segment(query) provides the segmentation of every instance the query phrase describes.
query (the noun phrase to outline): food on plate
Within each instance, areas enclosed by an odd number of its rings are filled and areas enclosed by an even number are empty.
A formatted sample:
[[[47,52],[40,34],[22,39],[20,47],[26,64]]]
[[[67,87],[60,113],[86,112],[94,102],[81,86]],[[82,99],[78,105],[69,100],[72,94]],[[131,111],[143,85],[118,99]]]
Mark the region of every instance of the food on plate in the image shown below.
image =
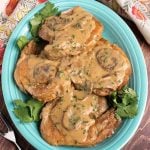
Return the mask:
[[[34,99],[29,99],[28,101],[24,102],[21,100],[15,100],[14,103],[15,106],[14,111],[15,114],[21,121],[26,123],[34,121],[39,121],[40,119],[40,113],[43,106],[43,103]]]
[[[44,107],[42,111],[41,116],[42,121],[40,127],[41,133],[44,139],[49,143],[53,145],[63,145],[86,146],[90,146],[102,141],[103,140],[112,135],[114,131],[120,124],[121,120],[120,120],[115,117],[115,113],[114,109],[110,109],[107,103],[107,101],[105,97],[96,96],[95,94],[88,94],[83,92],[85,91],[79,91],[75,90],[69,86],[65,87],[66,91],[63,97],[57,101],[53,101],[52,103],[47,103],[45,107]]]
[[[84,90],[90,90],[96,94],[101,96],[105,96],[109,95],[114,91],[121,88],[128,83],[129,78],[131,74],[131,65],[127,57],[121,48],[120,48],[116,45],[112,44],[106,40],[102,39],[98,41],[96,45],[91,51],[87,53],[83,53],[75,57],[71,60],[71,64],[68,68],[68,71],[70,75],[72,81],[76,87],[77,89]]]
[[[26,45],[29,41],[26,36],[22,36],[18,39],[17,44],[20,50],[24,48],[25,45],[26,47]],[[36,44],[36,43],[35,42],[35,44]]]
[[[21,55],[17,63],[14,75],[15,80],[17,84],[22,91],[30,93],[32,96],[41,101],[45,102],[50,101],[56,98],[57,98],[57,94],[59,93],[59,87],[57,79],[55,79],[57,70],[58,63],[43,58],[36,55],[37,51],[37,49],[36,45],[34,41],[30,41],[24,48],[21,53]]]
[[[28,40],[25,36],[20,37],[17,43],[19,48],[22,49],[15,69],[14,76],[17,86],[24,92],[30,94],[33,98],[25,102],[18,100],[15,101],[15,105],[14,114],[23,122],[29,122],[41,120],[40,127],[41,136],[50,144],[55,145],[80,146],[86,147],[94,145],[104,140],[112,135],[122,122],[122,118],[133,118],[137,113],[137,97],[134,90],[126,86],[127,85],[132,72],[132,68],[129,59],[119,46],[111,43],[102,37],[103,25],[91,14],[79,6],[73,8],[60,14],[53,4],[47,3],[47,5],[30,20],[32,40]],[[39,117],[40,110],[41,112]]]
[[[137,116],[138,110],[138,104],[136,92],[132,89],[126,86],[124,87],[120,90],[114,92],[109,96],[111,103],[113,100],[113,106],[116,110],[116,115],[120,116],[118,117],[127,118],[133,118],[136,114]]]
[[[60,14],[59,13],[58,8],[54,6],[55,5],[49,2],[47,2],[44,8],[43,8],[37,13],[35,15],[30,21],[29,24],[30,22],[30,30],[31,34],[36,41],[39,40],[38,32],[39,28],[44,20],[48,17],[56,15]]]
[[[41,27],[39,31],[39,36],[43,39],[49,42],[49,44],[45,46],[44,50],[43,52],[48,59],[59,59],[65,56],[70,55],[74,56],[79,54],[86,50],[86,51],[91,50],[91,49],[101,37],[102,31],[103,31],[103,27],[101,23],[96,20],[92,15],[80,7],[76,7],[68,11],[67,11],[63,13],[59,16],[55,16],[49,17],[46,19],[44,23]]]

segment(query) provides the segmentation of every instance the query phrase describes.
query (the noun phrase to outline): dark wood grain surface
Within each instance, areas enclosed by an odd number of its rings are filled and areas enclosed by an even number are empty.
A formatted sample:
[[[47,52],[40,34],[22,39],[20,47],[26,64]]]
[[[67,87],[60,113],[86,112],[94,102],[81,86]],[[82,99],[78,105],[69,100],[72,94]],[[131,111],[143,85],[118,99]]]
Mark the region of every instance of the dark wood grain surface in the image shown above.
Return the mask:
[[[123,149],[124,150],[150,150],[150,113],[149,115],[150,109],[150,94],[148,94],[147,106],[146,107],[144,116],[140,125],[137,131],[131,140],[127,143]],[[143,37],[138,30],[135,25],[131,22],[127,20],[125,20],[133,31],[139,42],[144,55],[147,67],[148,75],[149,77],[150,75],[150,45],[147,44]],[[13,127],[14,128],[18,144],[19,144],[22,149],[23,150],[34,150],[34,149],[18,132],[11,121],[5,107],[2,94],[2,91],[0,91],[0,109],[10,121],[10,122]],[[15,150],[16,148],[14,145],[14,144],[7,140],[2,137],[0,137],[0,150]],[[0,120],[0,130],[3,129],[4,131],[4,127]],[[150,93],[150,89],[149,88],[148,93]],[[149,80],[149,86],[150,84],[150,78]]]

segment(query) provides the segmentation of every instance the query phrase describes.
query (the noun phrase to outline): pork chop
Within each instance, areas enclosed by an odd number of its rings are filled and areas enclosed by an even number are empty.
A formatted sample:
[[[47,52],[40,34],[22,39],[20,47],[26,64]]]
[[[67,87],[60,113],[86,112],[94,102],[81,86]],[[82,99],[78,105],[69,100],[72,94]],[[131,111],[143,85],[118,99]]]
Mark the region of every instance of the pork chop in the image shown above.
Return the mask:
[[[55,79],[57,70],[58,62],[54,62],[40,57],[37,55],[35,55],[37,51],[36,43],[34,41],[30,41],[26,47],[22,50],[21,55],[17,63],[14,75],[15,80],[20,89],[25,92],[29,93],[34,97],[41,101],[45,101],[43,102],[54,100],[52,99],[56,99],[57,96],[59,91],[59,86],[57,78],[56,77]]]
[[[41,27],[39,31],[39,36],[43,39],[47,41],[49,41],[49,43],[44,49],[45,56],[49,59],[53,60],[61,58],[65,56],[70,55],[72,56],[80,54],[83,50],[91,50],[91,49],[101,37],[102,31],[103,31],[103,27],[101,23],[96,20],[92,15],[80,7],[76,7],[71,10],[61,14],[60,16],[54,16],[47,18],[45,22]]]
[[[127,57],[121,48],[120,48],[116,45],[110,43],[106,40],[105,39],[101,39],[96,45],[91,52],[86,53],[86,52],[79,55],[75,57],[70,60],[70,64],[66,67],[69,75],[76,88],[75,89],[92,91],[92,92],[101,96],[105,96],[110,94],[114,91],[121,88],[128,83],[130,75],[131,75],[131,65]],[[62,63],[64,62],[66,61],[62,61]]]
[[[41,134],[44,139],[50,144],[55,145],[80,146],[91,146],[102,141],[113,134],[115,129],[119,126],[120,122],[120,120],[116,119],[115,115],[115,111],[113,109],[109,109],[108,107],[106,98],[90,94],[85,96],[82,100],[77,97],[75,98],[73,92],[68,91],[69,94],[65,94],[65,96],[60,101],[49,103],[43,108],[41,115],[41,119],[42,119],[40,127]]]

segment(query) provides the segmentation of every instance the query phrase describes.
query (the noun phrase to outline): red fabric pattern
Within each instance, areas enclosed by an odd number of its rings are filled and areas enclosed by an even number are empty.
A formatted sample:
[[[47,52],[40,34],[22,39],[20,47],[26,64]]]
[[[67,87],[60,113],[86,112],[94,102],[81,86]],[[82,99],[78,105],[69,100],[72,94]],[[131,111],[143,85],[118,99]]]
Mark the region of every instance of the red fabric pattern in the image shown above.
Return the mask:
[[[19,0],[10,0],[8,4],[9,5],[7,5],[5,10],[7,15],[10,16],[14,10],[17,5],[17,2],[18,4]]]

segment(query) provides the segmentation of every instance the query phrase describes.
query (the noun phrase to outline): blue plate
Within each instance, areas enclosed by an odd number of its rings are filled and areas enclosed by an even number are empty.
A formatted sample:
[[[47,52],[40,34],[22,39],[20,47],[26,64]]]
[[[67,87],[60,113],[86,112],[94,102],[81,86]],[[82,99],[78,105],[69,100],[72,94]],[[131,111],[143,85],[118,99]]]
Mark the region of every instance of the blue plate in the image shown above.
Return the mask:
[[[68,9],[75,6],[80,6],[84,8],[88,11],[92,13],[95,17],[103,23],[105,29],[104,30],[103,37],[109,40],[114,43],[118,44],[125,52],[129,58],[131,62],[133,69],[133,73],[130,82],[130,86],[135,89],[138,94],[138,104],[139,108],[138,111],[138,115],[133,119],[128,119],[124,120],[122,124],[112,137],[109,138],[95,147],[87,148],[83,148],[86,150],[115,150],[119,149],[125,145],[133,135],[137,129],[143,116],[146,104],[147,97],[148,85],[147,74],[146,67],[143,55],[139,45],[135,37],[132,32],[123,20],[115,13],[111,10],[105,6],[95,1],[91,0],[75,0],[73,1],[63,0],[52,1],[58,6],[60,11]],[[24,35],[29,36],[29,21],[34,15],[36,13],[42,8],[43,8],[45,4],[41,4],[25,16],[15,29],[12,34],[7,45],[6,50],[4,56],[2,70],[2,86],[5,103],[11,118],[16,127],[29,143],[31,143],[36,149],[45,150],[59,149],[60,150],[80,149],[82,148],[60,146],[60,147],[51,146],[44,141],[41,136],[38,127],[37,123],[27,123],[25,124],[20,122],[15,116],[13,112],[14,106],[12,102],[15,99],[26,99],[26,95],[25,95],[19,90],[14,81],[13,75],[15,66],[19,55],[19,51],[16,45],[16,41],[20,35]]]

